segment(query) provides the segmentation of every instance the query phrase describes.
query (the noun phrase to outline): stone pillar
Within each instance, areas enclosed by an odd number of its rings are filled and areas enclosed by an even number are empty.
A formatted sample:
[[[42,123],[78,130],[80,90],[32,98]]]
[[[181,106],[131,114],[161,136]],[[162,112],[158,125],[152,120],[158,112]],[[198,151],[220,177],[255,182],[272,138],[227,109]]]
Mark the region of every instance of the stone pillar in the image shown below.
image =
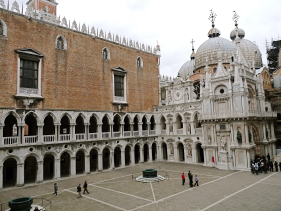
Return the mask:
[[[272,154],[273,152],[272,156],[275,156],[276,154],[276,142],[272,142],[272,152],[273,150]]]
[[[140,150],[140,163],[143,163],[144,161],[144,154],[143,147],[141,147]]]
[[[218,156],[218,148],[216,148],[215,151],[214,162],[215,160],[214,165],[217,166]]]
[[[102,139],[102,124],[97,124],[98,126],[98,139]]]
[[[274,122],[271,122],[271,137],[272,139],[276,139],[275,135],[274,126]]]
[[[179,157],[178,148],[177,146],[174,146],[174,161],[179,161]]]
[[[251,166],[250,159],[250,155],[249,150],[246,150],[247,158],[247,168],[249,168],[250,170]]]
[[[150,127],[151,123],[149,122],[147,122],[148,131],[148,135],[150,135]]]
[[[24,163],[20,163],[18,164],[17,165],[17,186],[24,186]]]
[[[37,175],[36,182],[38,183],[43,182],[43,161],[38,161],[37,164]]]
[[[138,126],[139,136],[142,136],[142,124],[144,123],[140,122],[139,121]]]
[[[187,133],[187,125],[186,120],[182,120],[183,126],[183,135],[186,135]]]
[[[166,135],[169,135],[170,133],[170,125],[169,121],[167,121],[165,122],[166,126]],[[162,129],[161,128],[161,130],[162,130]]]
[[[125,165],[125,151],[123,150],[121,150],[121,167],[124,167]]]
[[[3,166],[0,166],[0,191],[3,187]]]
[[[266,142],[267,141],[266,136],[266,134],[265,123],[262,123],[263,131],[263,141]]]
[[[56,124],[54,125],[55,129],[55,141],[58,141],[58,129]]]
[[[130,123],[130,126],[131,136],[134,136],[133,132],[134,130],[134,124],[132,123]]]
[[[59,179],[61,176],[61,159],[59,158],[57,159],[55,159],[55,165],[54,170],[55,168],[54,177],[55,179]]]
[[[246,142],[246,144],[249,144],[249,140],[248,127],[247,123],[245,123],[244,127]]]
[[[191,135],[194,135],[195,134],[194,121],[190,121],[191,131]]]
[[[59,141],[60,141],[60,124],[58,124],[57,127],[57,133],[56,140]]]
[[[234,134],[233,125],[231,122],[230,126],[231,132],[231,138],[230,136],[231,140],[231,145],[234,145],[235,144],[234,139]]]
[[[89,138],[89,127],[90,123],[86,123],[84,124],[85,126],[85,140],[88,140]]]
[[[110,133],[109,138],[113,137],[113,123],[110,123]]]
[[[152,146],[149,146],[149,157],[148,162],[152,162]]]
[[[124,123],[121,123],[120,132],[120,137],[123,137],[124,135]]]
[[[0,147],[3,146],[4,146],[4,142],[3,133],[3,129],[4,125],[0,125]],[[0,185],[0,190],[1,188],[1,183]]]
[[[21,127],[21,144],[25,144],[25,138],[24,134],[25,128],[25,124],[21,124],[23,125],[19,127]]]
[[[100,153],[98,155],[98,171],[103,171],[103,155],[104,154]]]
[[[192,159],[193,163],[197,163],[197,159],[196,148],[192,146]]]
[[[84,170],[85,168],[85,173],[88,174],[90,174],[90,155],[85,155],[85,166]]]
[[[177,122],[173,122],[172,125],[173,123],[173,134],[176,135],[177,133]]]
[[[110,168],[113,169],[115,168],[114,161],[114,151],[113,151],[111,152],[110,153]]]
[[[187,163],[188,162],[187,159],[188,152],[187,147],[184,146],[184,157],[183,155],[184,159],[184,162]]]
[[[71,140],[76,140],[75,131],[75,126],[76,124],[75,123],[71,123],[70,126],[70,132],[71,136],[70,134]]]
[[[70,160],[70,170],[71,176],[75,176],[76,174],[76,157],[71,157]]]
[[[43,143],[44,142],[43,139],[43,128],[44,124],[37,124],[38,128],[38,143]]]
[[[163,160],[163,154],[161,144],[159,144],[158,147],[157,159],[158,161]]]
[[[203,149],[204,155],[204,166],[206,166],[207,160],[206,152],[206,148]]]
[[[132,146],[130,155],[131,165],[135,165],[135,152],[133,147]]]

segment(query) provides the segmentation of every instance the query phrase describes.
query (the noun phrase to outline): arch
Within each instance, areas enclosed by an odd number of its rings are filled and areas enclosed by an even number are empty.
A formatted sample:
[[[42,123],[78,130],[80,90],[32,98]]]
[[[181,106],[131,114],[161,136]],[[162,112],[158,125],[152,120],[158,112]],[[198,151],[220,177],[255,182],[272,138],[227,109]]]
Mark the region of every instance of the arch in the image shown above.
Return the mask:
[[[162,130],[166,130],[166,120],[164,115],[161,115],[160,120],[161,131]],[[165,132],[166,134],[166,131]]]
[[[143,131],[148,130],[148,122],[147,124],[148,120],[147,122],[147,117],[145,114],[142,119],[142,129]]]
[[[143,61],[141,57],[139,56],[138,56],[136,61],[137,65],[137,67],[143,67]]]
[[[75,134],[84,134],[85,132],[85,120],[81,114],[79,114],[75,120]],[[77,137],[76,138],[77,140]]]
[[[176,121],[179,115],[181,118],[181,119],[185,119],[184,118],[181,113],[176,113],[173,117],[173,122],[177,122]]]
[[[200,112],[196,111],[192,113],[191,117],[191,121],[194,121],[194,128],[197,128],[195,124],[195,121],[199,122],[198,121],[198,117],[199,113]],[[197,124],[197,126],[198,126],[198,125]]]
[[[202,144],[201,142],[195,142],[194,144],[196,149],[197,161],[199,163],[203,163],[204,161],[204,154],[202,146],[201,148]]]
[[[71,163],[71,157],[74,157],[72,156],[71,155],[71,154],[69,150],[65,150],[63,151],[62,151],[60,156],[61,162],[60,169],[61,167],[61,177],[68,176],[70,175],[71,171],[71,166],[70,161]]]
[[[39,117],[35,112],[31,111],[30,111],[24,115],[23,120],[25,123],[26,119],[27,118],[31,115],[36,119],[37,123],[37,124],[41,124],[43,122],[41,122]]]
[[[143,153],[144,162],[148,162],[150,158],[149,157],[149,144],[148,143],[144,143],[143,147],[143,151],[144,155]]]
[[[132,146],[129,144],[128,143],[125,147],[125,165],[130,165],[131,161],[131,150]]]
[[[90,171],[97,171],[98,169],[98,155],[100,151],[98,148],[95,147],[91,149],[90,152]]]
[[[168,160],[168,150],[166,142],[162,141],[164,142],[161,142],[162,154],[163,161],[164,160]]]
[[[90,122],[89,127],[89,133],[98,133],[98,120],[96,116],[97,115],[92,115],[89,120],[89,124]]]
[[[57,120],[57,118],[54,113],[50,111],[50,112],[45,113],[42,118],[41,122],[45,122],[44,121],[47,116],[51,116],[53,120],[54,123],[58,123]]]
[[[67,153],[71,156],[69,157],[74,157],[75,155],[72,150],[67,149],[63,149],[65,150],[62,150],[58,156],[59,156],[60,158],[63,153]]]
[[[23,158],[23,163],[28,157],[32,156],[35,157],[37,162],[44,161],[42,159],[38,154],[34,153],[28,153],[30,154],[26,154]]]
[[[102,159],[103,163],[103,169],[109,169],[110,167],[111,158],[110,155],[111,157],[110,153],[110,149],[108,147],[104,147],[104,149],[102,151],[103,157],[103,161]]]
[[[95,118],[97,122],[100,122],[99,116],[95,113],[92,113],[89,119],[90,120],[93,116]]]
[[[182,129],[183,127],[183,122],[182,124],[183,119],[181,115],[176,115],[175,121],[176,123],[176,129]]]
[[[5,118],[4,122],[3,133],[3,137],[10,137],[17,136],[19,135],[18,124],[17,120],[15,116],[11,114],[10,114]],[[14,142],[17,143],[17,141]]]
[[[129,115],[126,115],[123,120],[124,126],[124,131],[131,131],[131,120]]]
[[[182,142],[177,142],[178,157],[179,161],[185,161],[185,159],[184,146]]]
[[[106,47],[105,46],[102,50],[102,59],[109,60],[110,60],[110,52],[108,48]]]
[[[112,122],[112,120],[109,114],[105,113],[105,115],[104,113],[101,119],[101,122],[103,118],[106,117],[107,117],[109,122]]]
[[[119,145],[115,147],[114,150],[114,166],[116,167],[120,167],[121,165],[121,149],[120,145]]]
[[[51,115],[48,115],[44,118],[43,123],[44,121],[43,131],[43,135],[54,135],[55,133],[54,119],[53,118]]]
[[[72,122],[73,124],[73,119],[71,115],[67,112],[65,112],[58,118],[58,122],[61,122],[61,120],[65,115],[69,120],[70,125]]]
[[[6,160],[10,159],[11,158],[15,160],[16,160],[17,164],[23,163],[22,162],[22,160],[20,159],[21,158],[15,155],[10,155],[5,157],[4,156],[3,160],[0,160],[0,166],[2,166]]]
[[[63,115],[61,119],[60,120],[60,125],[61,123],[60,130],[60,134],[63,135],[67,134],[71,134],[70,129],[71,120],[68,115]]]
[[[43,162],[44,162],[43,169],[43,180],[53,179],[55,170],[55,155],[54,157],[53,153],[47,153],[44,155]]]
[[[43,156],[43,161],[44,159],[44,157],[50,154],[51,155],[53,155],[55,159],[59,159],[60,157],[58,154],[52,151],[49,151],[45,152]]]
[[[121,129],[121,118],[119,114],[115,114],[113,120],[113,132],[119,132]]]
[[[17,124],[20,124],[21,122],[21,118],[18,113],[17,113],[14,111],[9,111],[5,113],[2,117],[0,121],[0,124],[3,124],[4,123],[6,118],[8,117],[6,116],[12,115],[16,118],[17,122]]]
[[[34,183],[36,181],[37,177],[37,173],[38,169],[37,168],[37,164],[38,160],[36,156],[35,155],[37,154],[29,154],[24,160],[24,183]]]
[[[76,174],[83,174],[85,170],[85,156],[86,152],[85,154],[86,151],[83,149],[79,149],[76,153]]]
[[[67,50],[67,42],[66,38],[62,35],[58,35],[56,38],[55,45],[57,49],[62,50]]]
[[[106,115],[104,115],[102,119],[102,132],[105,133],[110,132],[110,126],[109,123],[110,125],[109,121],[110,123],[108,116]]]
[[[157,144],[158,143],[154,142],[152,144],[152,161],[156,160],[158,158],[157,153],[158,152],[157,149]]]
[[[156,130],[156,124],[155,119],[153,114],[150,119],[150,130]]]
[[[7,33],[8,29],[7,31],[7,26],[5,22],[0,18],[0,36],[1,36],[7,37]]]
[[[138,131],[139,130],[138,126],[139,122],[139,117],[140,116],[136,115],[133,120],[134,125],[133,123],[133,129],[134,131]]]
[[[128,119],[131,124],[132,120],[132,119],[130,115],[128,114],[127,114],[123,116],[122,122],[124,123],[126,118]]]
[[[140,144],[136,143],[138,144],[135,144],[134,149],[135,158],[135,162],[137,165],[140,161]]]
[[[15,186],[16,185],[17,177],[17,164],[19,164],[19,158],[15,156],[7,156],[3,162],[3,187]],[[2,164],[1,165],[2,167]]]

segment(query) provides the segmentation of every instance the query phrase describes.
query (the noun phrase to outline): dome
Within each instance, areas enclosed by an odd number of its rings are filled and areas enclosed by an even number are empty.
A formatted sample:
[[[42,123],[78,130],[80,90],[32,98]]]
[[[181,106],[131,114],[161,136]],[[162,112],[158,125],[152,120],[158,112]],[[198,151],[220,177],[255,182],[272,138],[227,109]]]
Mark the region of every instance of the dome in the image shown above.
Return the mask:
[[[222,63],[230,63],[230,59],[232,55],[232,53],[236,51],[236,48],[234,44],[230,41],[226,39],[219,37],[213,37],[215,38],[210,38],[202,44],[201,44],[196,53],[195,62],[195,67],[198,68],[206,65],[206,58],[208,58],[208,65],[211,64],[217,64],[218,62],[217,56],[218,54],[218,45],[219,43],[222,60]]]
[[[238,37],[242,39],[243,38],[245,37],[245,31],[243,29],[236,27],[235,29],[231,31],[230,35],[230,39],[233,40],[236,38],[236,29],[238,32]]]
[[[241,39],[240,41],[239,39],[240,45],[240,49],[242,50],[244,57],[247,62],[252,62],[254,58],[255,60],[255,68],[260,68],[262,65],[262,56],[260,51],[257,45],[254,43],[246,39]]]
[[[195,62],[195,61],[193,58],[192,60],[185,62],[182,66],[179,71],[180,76],[185,79],[187,76],[188,73],[190,77],[193,73]]]
[[[220,35],[220,31],[216,28],[213,27],[213,28],[209,30],[208,35],[209,38],[214,37],[218,37]]]

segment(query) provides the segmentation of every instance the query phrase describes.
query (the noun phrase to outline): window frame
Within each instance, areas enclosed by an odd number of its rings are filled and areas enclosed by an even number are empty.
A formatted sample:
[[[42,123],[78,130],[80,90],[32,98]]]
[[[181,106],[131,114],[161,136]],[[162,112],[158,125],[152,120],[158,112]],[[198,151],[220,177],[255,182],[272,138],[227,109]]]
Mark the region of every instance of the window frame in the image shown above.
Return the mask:
[[[0,22],[3,28],[3,33],[4,34],[0,35],[0,39],[1,37],[4,38],[2,37],[6,38],[7,37],[7,33],[8,29],[7,31],[7,26],[5,22],[0,18]]]
[[[105,60],[110,60],[110,52],[108,48],[106,47],[105,46],[102,50],[102,59]],[[107,58],[104,58],[104,51],[108,52],[107,53]]]
[[[126,86],[127,70],[126,72],[123,68],[117,67],[119,68],[114,68],[112,69],[113,91],[113,103],[122,104],[127,104],[127,90]],[[119,76],[123,77],[123,90],[124,88],[123,92],[124,94],[123,98],[122,96],[115,96],[115,76]]]
[[[136,61],[137,65],[137,68],[143,68],[143,61],[141,57],[139,56],[138,56]],[[140,62],[140,65],[137,64]],[[138,63],[138,61],[139,61],[139,62]]]

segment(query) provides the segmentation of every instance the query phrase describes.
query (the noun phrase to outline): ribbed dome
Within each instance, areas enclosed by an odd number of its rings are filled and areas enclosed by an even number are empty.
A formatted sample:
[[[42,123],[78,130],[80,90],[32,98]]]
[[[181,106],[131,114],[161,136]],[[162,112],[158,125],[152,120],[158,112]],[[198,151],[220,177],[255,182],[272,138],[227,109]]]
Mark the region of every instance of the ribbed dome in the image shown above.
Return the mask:
[[[257,45],[254,43],[246,39],[241,39],[240,41],[239,39],[240,45],[240,49],[242,50],[244,57],[247,62],[252,62],[254,58],[255,60],[255,68],[260,68],[262,65],[262,56],[260,51]]]
[[[226,39],[219,37],[214,37],[216,38],[211,38],[204,42],[198,49],[196,53],[195,63],[195,67],[198,68],[206,65],[206,58],[208,58],[208,65],[211,64],[217,64],[218,62],[217,56],[218,54],[218,43],[220,46],[220,50],[223,64],[224,63],[230,63],[230,59],[232,55],[232,53],[236,51],[235,45],[230,41]]]
[[[218,29],[213,27],[213,28],[209,30],[208,35],[209,38],[213,37],[217,37],[221,34],[219,30]]]
[[[234,40],[236,37],[236,29],[238,32],[238,37],[241,38],[241,39],[245,37],[245,31],[243,29],[236,27],[235,29],[231,31],[230,36],[231,40]]]
[[[184,79],[188,78],[187,77],[187,75],[188,73],[190,77],[193,73],[195,62],[195,61],[193,58],[192,60],[185,62],[182,66],[179,71],[180,76]]]

